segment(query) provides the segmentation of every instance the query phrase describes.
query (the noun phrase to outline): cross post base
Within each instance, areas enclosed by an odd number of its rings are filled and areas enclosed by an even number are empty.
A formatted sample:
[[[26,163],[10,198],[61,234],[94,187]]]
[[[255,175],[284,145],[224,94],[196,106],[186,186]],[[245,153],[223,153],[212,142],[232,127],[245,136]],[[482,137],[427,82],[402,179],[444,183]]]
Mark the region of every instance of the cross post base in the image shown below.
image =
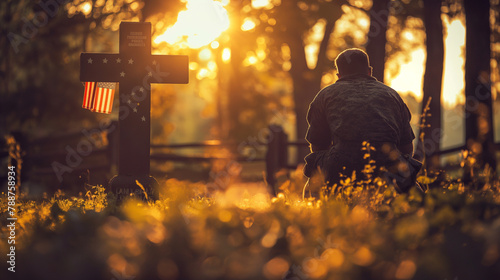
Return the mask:
[[[132,195],[146,201],[147,200],[159,200],[159,185],[157,181],[154,177],[148,175],[140,176],[121,175],[117,175],[112,178],[109,183],[110,188],[116,197],[117,201],[121,201],[126,198]],[[144,190],[136,183],[139,182],[143,186]]]

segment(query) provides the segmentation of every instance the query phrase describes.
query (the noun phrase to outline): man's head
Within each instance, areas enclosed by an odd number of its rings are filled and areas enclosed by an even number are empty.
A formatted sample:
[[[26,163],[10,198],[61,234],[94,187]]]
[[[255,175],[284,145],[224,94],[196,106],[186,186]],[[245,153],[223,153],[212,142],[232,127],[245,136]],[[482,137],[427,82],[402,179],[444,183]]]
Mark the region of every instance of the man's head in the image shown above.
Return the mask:
[[[351,75],[356,74],[365,74],[372,75],[372,68],[370,65],[368,55],[363,50],[355,48],[351,48],[345,50],[338,55],[335,61],[336,66],[338,73],[337,72],[338,77]]]

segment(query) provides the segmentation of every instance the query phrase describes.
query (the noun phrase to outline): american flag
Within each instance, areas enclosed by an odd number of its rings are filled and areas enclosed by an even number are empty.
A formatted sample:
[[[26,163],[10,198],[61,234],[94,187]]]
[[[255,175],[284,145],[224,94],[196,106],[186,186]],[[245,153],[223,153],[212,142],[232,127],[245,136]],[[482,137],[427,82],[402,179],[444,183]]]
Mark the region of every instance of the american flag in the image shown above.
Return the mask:
[[[94,112],[104,113],[108,114],[111,113],[113,105],[114,94],[116,86],[116,83],[106,82],[85,82],[85,89],[83,103],[82,107],[90,110]]]

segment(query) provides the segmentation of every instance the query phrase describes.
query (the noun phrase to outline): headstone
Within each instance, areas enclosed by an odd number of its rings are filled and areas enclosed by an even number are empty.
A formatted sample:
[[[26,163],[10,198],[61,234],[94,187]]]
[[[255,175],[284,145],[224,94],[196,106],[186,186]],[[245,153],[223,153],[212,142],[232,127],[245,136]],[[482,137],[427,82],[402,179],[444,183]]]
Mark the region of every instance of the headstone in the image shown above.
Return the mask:
[[[188,83],[188,56],[178,55],[151,55],[151,23],[123,22],[120,25],[119,54],[97,53],[82,53],[80,57],[80,80],[84,82],[88,81],[101,82],[119,82],[119,105],[118,175],[111,179],[110,183],[111,189],[119,198],[135,193],[143,197],[144,189],[149,197],[157,198],[156,186],[157,182],[150,174],[150,141],[151,83],[160,83],[183,84]]]

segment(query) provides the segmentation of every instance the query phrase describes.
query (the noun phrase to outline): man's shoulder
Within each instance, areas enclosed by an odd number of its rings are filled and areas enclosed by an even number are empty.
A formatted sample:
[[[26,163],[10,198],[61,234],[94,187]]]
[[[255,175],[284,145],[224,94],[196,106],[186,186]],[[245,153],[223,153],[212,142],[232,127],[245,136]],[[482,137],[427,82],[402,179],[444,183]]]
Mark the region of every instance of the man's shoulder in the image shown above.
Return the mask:
[[[401,97],[397,91],[391,87],[375,79],[371,81],[369,81],[370,87],[374,89],[374,91],[379,91],[388,93],[399,100],[402,101]]]
[[[365,90],[376,92],[384,92],[388,93],[398,99],[401,99],[399,93],[391,87],[383,83],[372,77],[368,78],[363,76],[357,79],[356,78],[340,79],[333,83],[325,87],[319,91],[318,96],[330,95],[337,93],[348,92],[351,90],[359,90],[360,81],[367,86]]]
[[[374,87],[395,93],[397,94],[397,93],[393,88],[378,80],[374,78],[366,81],[370,86]]]
[[[331,84],[326,86],[319,91],[319,94],[330,94],[332,93],[341,91],[354,86],[356,84],[350,81],[345,81],[337,80],[337,81]]]
[[[335,92],[337,91],[338,85],[335,84],[337,83],[333,83],[324,87],[318,92],[317,93],[314,99],[314,100],[319,101],[324,99],[325,97],[330,96]]]
[[[331,92],[340,91],[348,89],[357,89],[361,81],[370,88],[387,91],[399,95],[394,89],[387,85],[375,79],[340,79],[335,82],[323,88],[323,89],[319,92],[323,94]]]

